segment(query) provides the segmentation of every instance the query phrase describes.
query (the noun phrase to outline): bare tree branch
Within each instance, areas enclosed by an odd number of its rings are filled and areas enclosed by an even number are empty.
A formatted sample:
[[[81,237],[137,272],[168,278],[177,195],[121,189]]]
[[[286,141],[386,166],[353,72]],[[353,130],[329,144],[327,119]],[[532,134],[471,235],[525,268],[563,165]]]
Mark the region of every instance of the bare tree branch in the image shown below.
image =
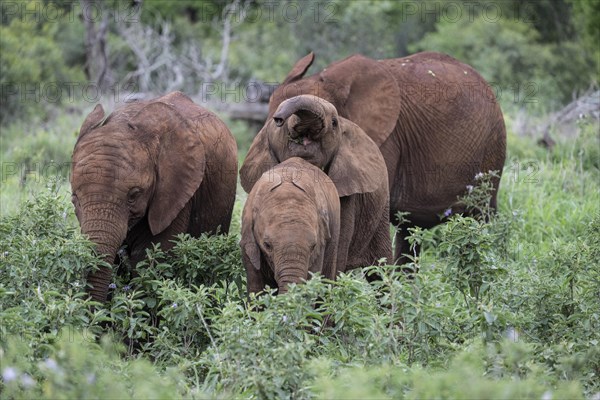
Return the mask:
[[[105,8],[102,1],[92,0],[80,0],[84,25],[86,33],[85,38],[86,60],[85,70],[87,78],[91,81],[95,82],[101,90],[106,90],[112,85],[112,76],[108,59],[108,51],[106,41],[109,23],[109,10]],[[97,22],[99,15],[101,20]]]

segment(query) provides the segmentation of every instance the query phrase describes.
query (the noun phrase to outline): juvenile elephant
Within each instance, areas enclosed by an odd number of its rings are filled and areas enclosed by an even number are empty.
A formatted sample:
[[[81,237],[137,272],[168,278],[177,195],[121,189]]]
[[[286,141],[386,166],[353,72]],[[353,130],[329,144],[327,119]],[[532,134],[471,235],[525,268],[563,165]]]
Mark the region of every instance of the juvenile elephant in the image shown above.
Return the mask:
[[[226,126],[211,112],[198,106],[182,93],[175,92],[150,101],[130,103],[106,117],[102,105],[97,105],[84,121],[73,152],[71,177],[72,201],[82,230],[96,245],[98,254],[106,255],[107,262],[113,262],[120,247],[125,243],[132,265],[144,258],[146,249],[153,243],[160,243],[163,249],[170,249],[175,234],[186,233],[197,236],[204,232],[213,234],[228,232],[234,203],[237,178],[237,149],[235,140]],[[92,299],[102,302],[106,300],[112,272],[107,268],[102,268],[87,276]]]
[[[348,120],[339,116],[336,109],[331,103],[313,95],[304,95],[285,100],[255,138],[240,171],[241,184],[248,193],[264,172],[275,165],[292,157],[301,157],[325,172],[334,183],[340,198],[341,214],[340,221],[340,236],[337,258],[337,272],[343,272],[353,268],[371,265],[384,256],[391,261],[391,243],[389,231],[389,198],[387,172],[384,160],[378,148],[359,126]]]
[[[262,175],[257,181],[249,195],[243,211],[242,222],[242,235],[240,244],[247,275],[248,293],[258,293],[268,285],[272,288],[278,288],[278,293],[286,293],[290,283],[299,283],[309,278],[308,272],[320,273],[326,278],[335,279],[337,250],[340,231],[340,204],[336,188],[326,174],[301,158],[294,157],[288,159]]]
[[[395,260],[402,262],[401,254],[408,252],[407,229],[414,226],[431,227],[441,222],[439,216],[450,207],[454,213],[465,210],[456,197],[465,193],[466,186],[474,184],[474,175],[496,169],[501,173],[505,159],[506,145],[506,132],[502,113],[492,90],[483,78],[472,68],[447,55],[431,52],[425,52],[398,59],[373,60],[360,55],[355,55],[334,63],[311,76],[303,77],[315,59],[312,52],[297,62],[283,82],[274,92],[269,102],[269,116],[265,125],[266,130],[283,101],[302,94],[311,94],[329,101],[336,107],[340,116],[349,119],[361,127],[380,149],[387,167],[390,192],[390,218],[397,223],[396,215],[398,211],[409,212],[409,221],[397,231]],[[491,207],[496,207],[496,194],[500,179],[494,181],[495,190],[491,199]],[[357,151],[371,151],[366,148]]]

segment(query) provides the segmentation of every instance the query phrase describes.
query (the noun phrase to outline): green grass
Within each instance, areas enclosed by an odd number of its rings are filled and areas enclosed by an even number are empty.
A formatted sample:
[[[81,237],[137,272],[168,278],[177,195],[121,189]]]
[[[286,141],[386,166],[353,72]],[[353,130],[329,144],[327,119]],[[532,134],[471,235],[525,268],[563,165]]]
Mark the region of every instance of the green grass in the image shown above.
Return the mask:
[[[230,236],[197,238],[179,237],[172,252],[166,255],[160,248],[149,249],[147,261],[139,265],[137,278],[116,269],[111,300],[104,306],[89,302],[84,291],[86,271],[102,262],[92,254],[92,245],[80,235],[68,194],[67,171],[61,170],[62,184],[46,177],[22,180],[17,176],[3,177],[0,258],[0,398],[162,397],[167,398],[536,398],[589,398],[600,391],[600,304],[600,181],[599,138],[595,126],[581,125],[579,137],[560,141],[552,153],[537,147],[533,139],[509,136],[508,155],[499,195],[499,213],[489,224],[459,216],[429,232],[415,231],[413,238],[425,242],[422,256],[415,261],[421,272],[411,281],[386,265],[372,267],[383,279],[369,284],[360,270],[341,276],[334,284],[317,277],[279,297],[267,295],[249,301],[245,295],[245,277],[238,246],[241,210],[246,195],[239,189]],[[78,124],[64,117],[52,127],[29,129],[25,123],[3,129],[2,162],[32,163],[69,158]],[[241,124],[232,127],[243,155],[251,141]]]

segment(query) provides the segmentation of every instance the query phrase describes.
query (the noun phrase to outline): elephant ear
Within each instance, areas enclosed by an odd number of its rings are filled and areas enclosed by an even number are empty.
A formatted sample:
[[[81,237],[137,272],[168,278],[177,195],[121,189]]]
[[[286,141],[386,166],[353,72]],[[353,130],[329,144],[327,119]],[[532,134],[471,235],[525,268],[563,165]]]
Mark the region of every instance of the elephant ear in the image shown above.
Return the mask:
[[[170,225],[198,189],[203,179],[205,170],[205,149],[200,137],[201,133],[194,130],[175,108],[164,103],[154,102],[141,109],[129,122],[129,127],[143,135],[150,135],[158,139],[158,153],[156,157],[156,180],[153,197],[150,203],[148,211],[148,223],[153,235],[157,235]]]
[[[302,78],[313,63],[315,57],[313,52],[311,52],[299,60],[298,60],[292,69],[283,82],[282,85],[288,84],[296,81]]]
[[[268,132],[271,130],[281,130],[275,127],[273,122],[269,120],[254,139],[243,163],[240,169],[240,178],[241,184],[246,193],[249,193],[262,174],[279,163],[272,147],[275,143],[270,143]]]
[[[390,71],[380,62],[360,55],[353,55],[326,68],[320,73],[320,77],[327,86],[333,84],[342,90],[336,96],[335,104],[341,116],[349,119],[361,127],[374,142],[380,147],[390,135],[395,127],[400,111],[400,91],[397,83]]]
[[[79,139],[94,128],[100,125],[105,119],[105,112],[101,104],[97,104],[93,110],[86,118],[81,126],[79,134]]]
[[[387,180],[387,172],[385,162],[378,147],[357,124],[340,117],[340,126],[342,130],[342,135],[338,151],[331,162],[329,167],[328,174],[338,190],[339,197],[360,193],[369,193],[378,189],[381,185],[383,179]]]

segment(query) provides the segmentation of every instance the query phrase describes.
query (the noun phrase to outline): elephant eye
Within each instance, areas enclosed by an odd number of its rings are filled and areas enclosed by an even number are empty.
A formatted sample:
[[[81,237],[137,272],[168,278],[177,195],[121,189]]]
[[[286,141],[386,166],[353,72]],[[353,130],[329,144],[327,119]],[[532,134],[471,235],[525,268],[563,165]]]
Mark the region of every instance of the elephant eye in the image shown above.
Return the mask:
[[[130,189],[127,196],[127,200],[129,204],[133,204],[137,199],[142,192],[141,188],[135,187],[131,189]]]
[[[270,251],[272,250],[272,246],[270,242],[265,241],[263,244],[263,245],[265,249],[265,250]]]
[[[338,124],[338,122],[337,118],[333,118],[332,121],[332,126],[335,128],[337,128]]]

